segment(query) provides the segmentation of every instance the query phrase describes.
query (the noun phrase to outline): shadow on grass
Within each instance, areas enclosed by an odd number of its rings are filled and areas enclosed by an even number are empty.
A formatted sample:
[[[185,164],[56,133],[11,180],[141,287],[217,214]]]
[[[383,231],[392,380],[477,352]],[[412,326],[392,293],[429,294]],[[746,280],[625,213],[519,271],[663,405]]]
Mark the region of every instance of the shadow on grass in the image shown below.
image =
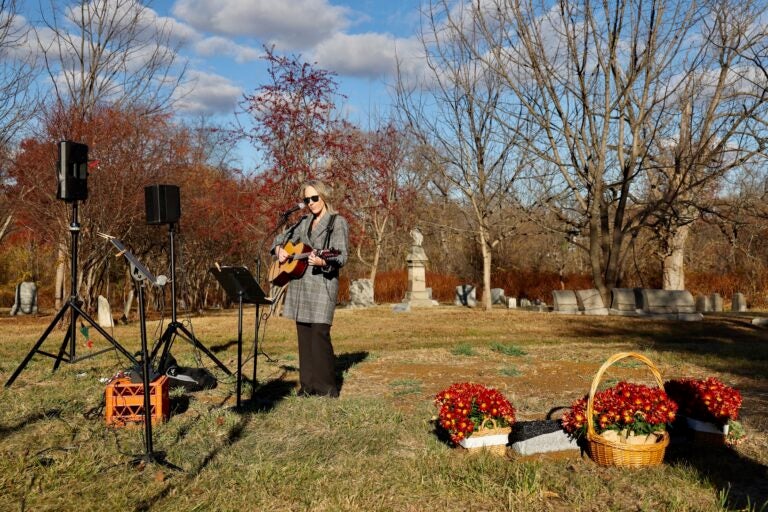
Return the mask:
[[[224,351],[232,347],[237,346],[238,342],[237,338],[223,343],[215,345],[211,345],[209,348],[212,353],[219,353]]]
[[[614,341],[618,339],[636,344],[640,350],[650,348],[662,352],[676,353],[684,356],[691,355],[701,357],[697,364],[719,372],[725,372],[750,378],[763,374],[768,364],[768,331],[764,328],[753,326],[750,317],[723,314],[725,315],[709,315],[699,322],[667,321],[655,321],[647,318],[629,319],[620,323],[613,321],[575,322],[569,325],[568,336],[588,337],[594,340]],[[768,391],[768,380],[765,385],[763,391]]]
[[[703,479],[707,480],[719,489],[720,493],[728,510],[768,510],[768,467],[742,456],[737,452],[725,446],[702,446],[690,442],[670,443],[664,461],[669,464],[689,466],[696,469]]]
[[[340,354],[336,356],[336,360],[335,369],[338,387],[340,391],[344,384],[344,373],[353,366],[362,362],[369,356],[369,352],[365,351],[360,351],[358,352],[352,352]]]
[[[37,422],[43,420],[60,417],[62,412],[61,409],[55,408],[38,413],[30,414],[21,419],[17,422],[11,425],[0,425],[0,438],[4,437],[24,429],[24,428]]]

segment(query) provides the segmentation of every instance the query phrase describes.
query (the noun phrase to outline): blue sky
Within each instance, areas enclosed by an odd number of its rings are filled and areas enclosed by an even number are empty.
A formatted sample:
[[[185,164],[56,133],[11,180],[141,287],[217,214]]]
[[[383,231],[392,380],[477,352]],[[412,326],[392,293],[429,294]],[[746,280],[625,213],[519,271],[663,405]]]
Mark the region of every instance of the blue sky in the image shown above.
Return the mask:
[[[416,38],[419,22],[419,0],[148,0],[148,22],[153,18],[170,28],[174,38],[181,46],[180,54],[187,61],[186,82],[179,92],[175,113],[194,118],[205,117],[219,124],[231,121],[240,98],[268,80],[265,63],[259,58],[264,54],[263,45],[275,45],[279,54],[300,55],[308,62],[316,62],[318,67],[335,72],[340,92],[348,97],[342,106],[344,115],[351,121],[365,128],[375,119],[387,116],[391,104],[387,84],[393,84],[396,55],[406,62],[406,72],[417,72],[417,59],[408,57],[418,54],[420,46]],[[51,8],[47,0],[21,0],[22,15],[30,25],[39,25],[39,8]],[[252,149],[242,147],[239,165],[252,169],[257,163]]]
[[[336,73],[341,92],[348,97],[345,107],[352,121],[365,125],[370,116],[384,115],[390,106],[386,84],[393,81],[395,55],[410,55],[418,48],[415,34],[419,24],[418,8],[419,0],[364,0],[360,1],[298,0],[163,0],[150,4],[160,17],[167,17],[184,42],[183,53],[189,60],[188,78],[192,80],[191,88],[179,106],[183,112],[221,117],[230,115],[242,94],[252,90],[267,79],[264,63],[258,59],[263,53],[262,44],[275,44],[280,53],[301,54],[304,59]]]

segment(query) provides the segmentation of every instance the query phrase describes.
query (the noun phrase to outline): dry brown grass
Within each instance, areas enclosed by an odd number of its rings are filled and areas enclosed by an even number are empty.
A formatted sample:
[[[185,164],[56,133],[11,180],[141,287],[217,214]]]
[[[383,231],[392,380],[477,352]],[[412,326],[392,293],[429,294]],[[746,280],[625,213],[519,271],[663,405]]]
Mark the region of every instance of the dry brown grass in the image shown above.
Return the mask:
[[[51,359],[36,357],[12,388],[0,390],[0,489],[8,510],[386,510],[664,510],[696,511],[758,509],[768,498],[768,335],[750,325],[746,316],[714,315],[697,324],[611,317],[588,318],[498,309],[488,312],[449,307],[395,314],[388,305],[360,310],[338,310],[333,332],[343,383],[341,400],[295,397],[297,359],[292,322],[270,318],[262,348],[270,356],[257,359],[260,387],[243,412],[234,412],[233,381],[221,374],[218,389],[190,395],[175,394],[172,420],[155,430],[155,447],[184,469],[181,473],[153,467],[140,472],[126,464],[142,448],[141,429],[106,429],[99,412],[105,386],[98,379],[125,367],[127,363],[111,353],[64,367],[51,376]],[[456,451],[437,439],[430,424],[432,395],[454,381],[470,380],[499,388],[514,402],[520,419],[542,418],[553,407],[566,405],[587,391],[597,368],[611,353],[628,350],[642,352],[657,364],[664,377],[715,375],[744,392],[743,420],[750,437],[734,450],[700,452],[681,445],[670,449],[664,466],[636,471],[602,468],[577,456],[523,460]],[[4,382],[47,324],[50,318],[0,319],[0,378]],[[236,315],[229,311],[191,320],[196,335],[230,367],[235,367]],[[646,369],[628,363],[611,369],[606,378],[651,381]],[[116,327],[114,336],[132,350],[138,349],[138,326]],[[199,365],[188,343],[178,339],[172,352],[185,365]],[[246,351],[252,344],[252,310],[247,312]],[[64,332],[56,330],[46,345],[49,351],[59,344]],[[472,355],[455,355],[460,344],[470,345]],[[150,322],[149,335],[158,332],[158,323]],[[514,346],[507,356],[498,347]],[[201,364],[214,368],[203,355]]]

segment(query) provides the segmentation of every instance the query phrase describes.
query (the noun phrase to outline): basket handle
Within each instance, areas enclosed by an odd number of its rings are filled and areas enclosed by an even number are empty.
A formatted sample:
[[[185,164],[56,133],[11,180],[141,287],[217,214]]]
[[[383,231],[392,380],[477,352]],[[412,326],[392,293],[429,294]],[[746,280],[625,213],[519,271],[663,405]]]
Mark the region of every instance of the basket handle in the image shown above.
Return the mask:
[[[586,412],[587,418],[587,436],[596,436],[594,428],[594,414],[593,410],[594,404],[594,397],[600,382],[606,370],[613,364],[625,358],[634,358],[647,365],[654,377],[660,388],[664,390],[663,380],[659,371],[655,365],[646,357],[640,354],[632,352],[621,352],[613,355],[606,360],[595,375],[593,379],[589,394]]]

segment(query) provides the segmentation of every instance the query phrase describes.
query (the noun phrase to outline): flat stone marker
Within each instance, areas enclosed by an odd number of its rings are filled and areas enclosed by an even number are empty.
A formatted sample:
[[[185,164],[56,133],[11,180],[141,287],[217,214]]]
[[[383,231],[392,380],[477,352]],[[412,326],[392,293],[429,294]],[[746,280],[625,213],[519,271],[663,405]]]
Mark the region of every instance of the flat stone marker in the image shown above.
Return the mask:
[[[576,294],[573,290],[553,290],[552,293],[554,307],[553,312],[564,314],[580,314],[579,303]]]

